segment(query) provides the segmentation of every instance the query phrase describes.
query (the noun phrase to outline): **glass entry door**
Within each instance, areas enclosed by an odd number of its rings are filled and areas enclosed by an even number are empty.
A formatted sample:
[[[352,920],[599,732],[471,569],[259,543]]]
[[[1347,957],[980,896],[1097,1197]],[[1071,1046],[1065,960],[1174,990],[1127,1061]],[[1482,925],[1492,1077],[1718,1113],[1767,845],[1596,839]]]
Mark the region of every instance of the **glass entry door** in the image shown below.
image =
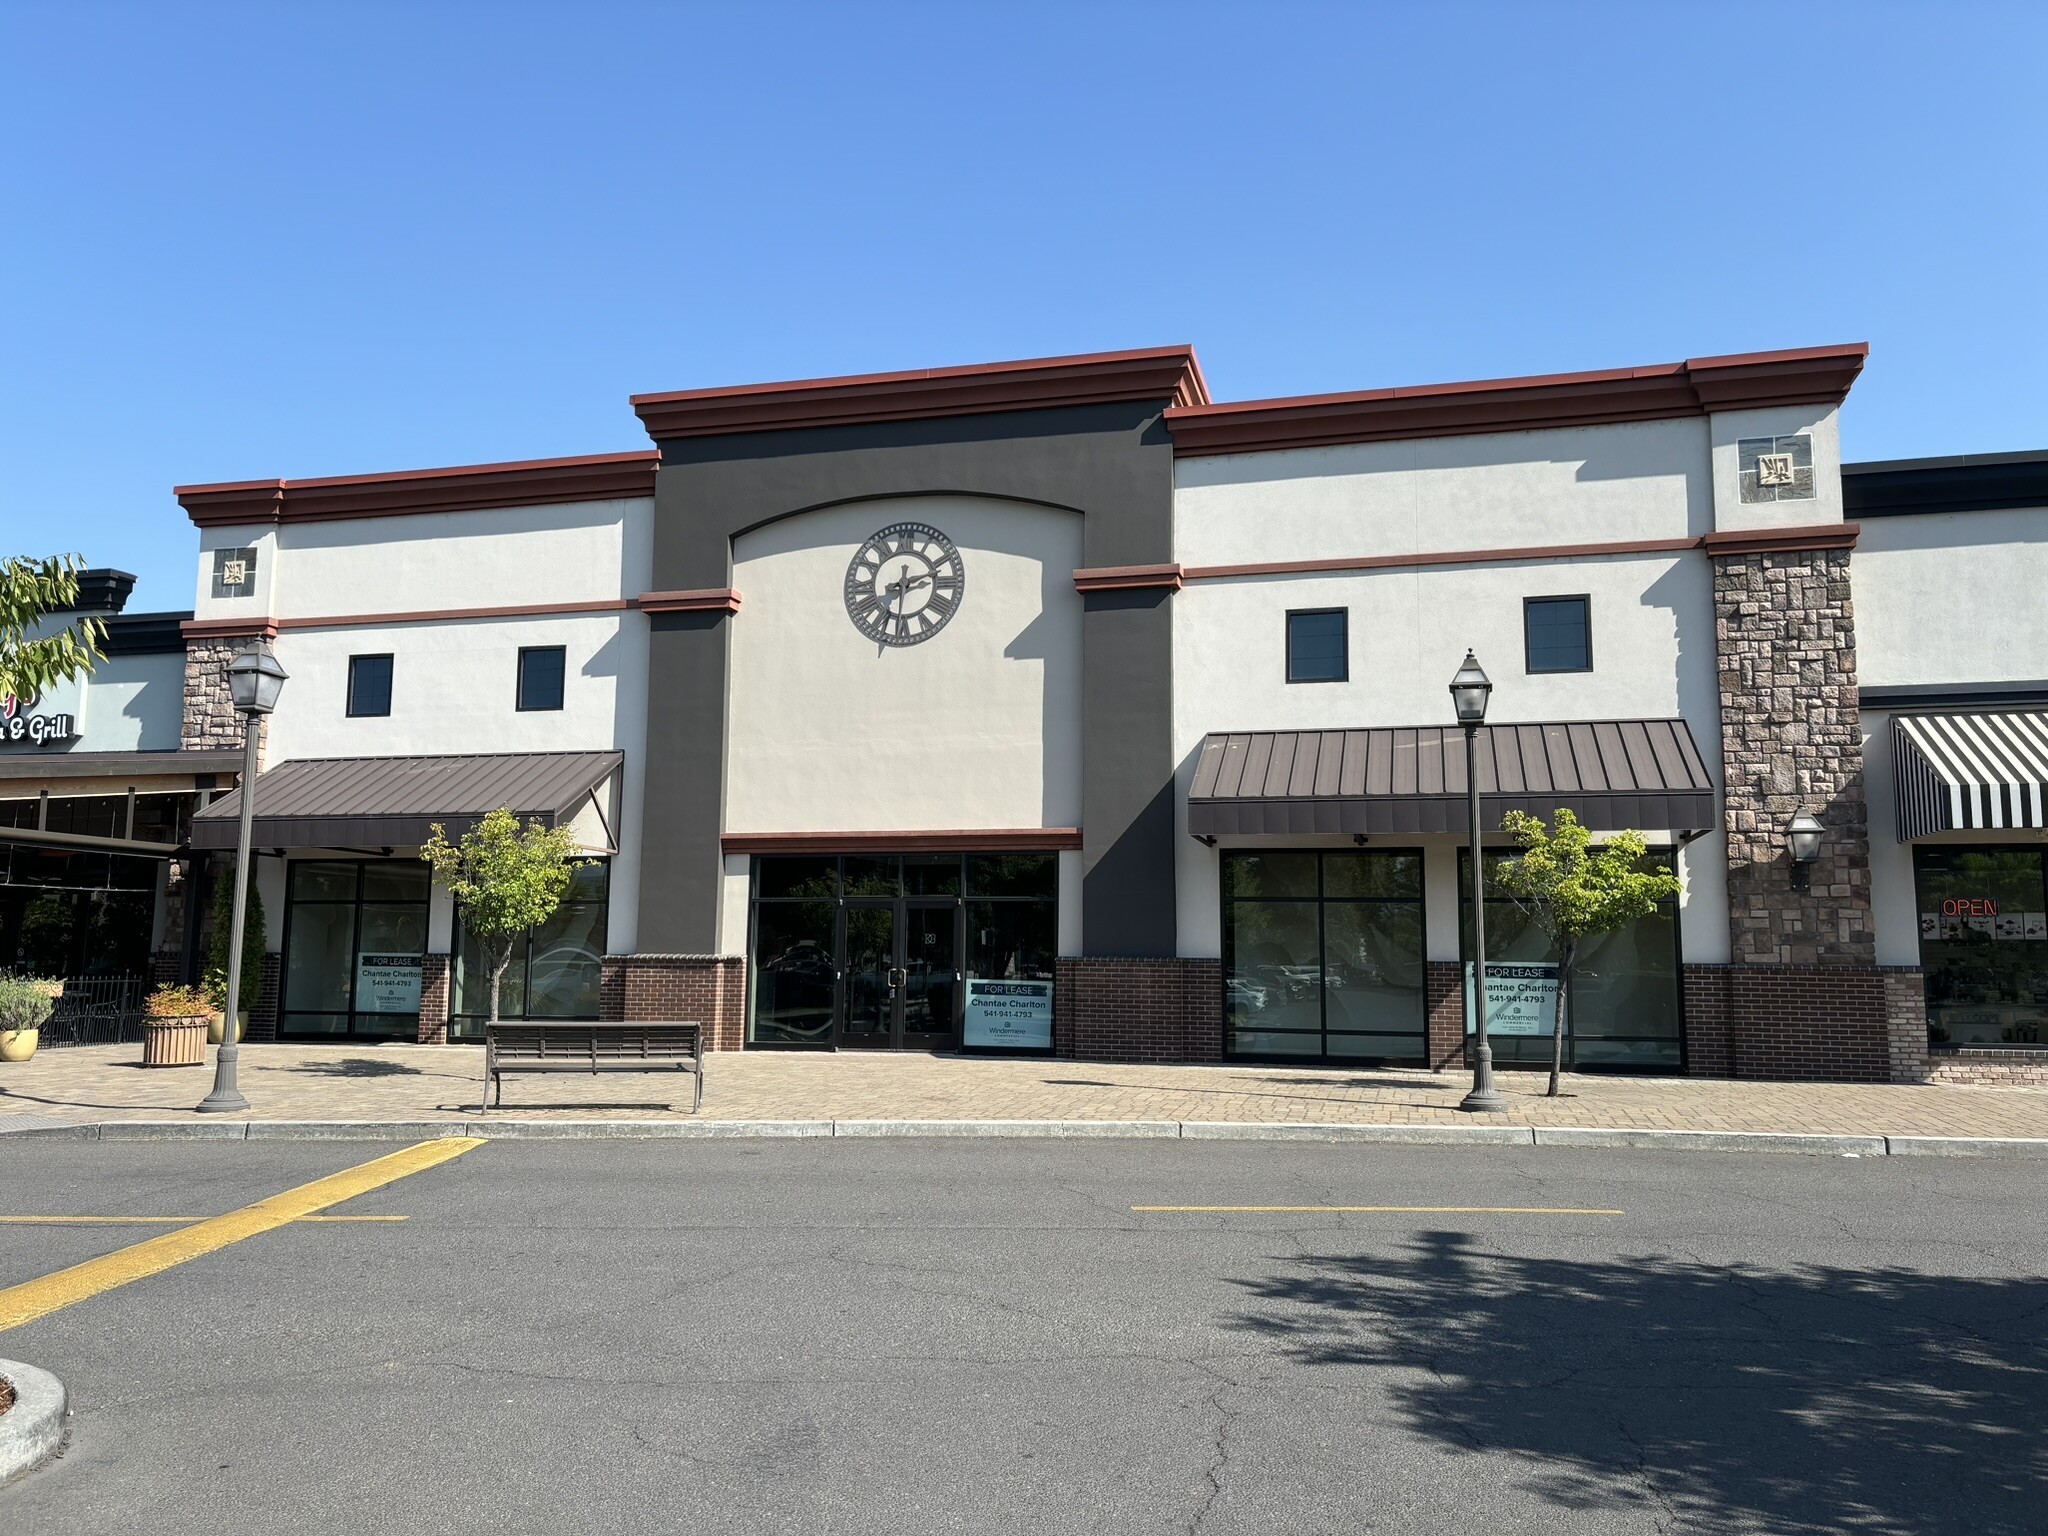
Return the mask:
[[[906,905],[901,970],[904,980],[901,1002],[901,1045],[913,1048],[937,1048],[952,1044],[956,1027],[959,974],[957,947],[958,904],[950,902],[942,906]]]
[[[839,1045],[856,1048],[886,1048],[894,1044],[900,989],[896,904],[892,903],[848,903],[845,913],[845,933]]]
[[[936,1049],[954,1044],[957,1028],[959,985],[958,944],[959,903],[923,904],[912,901],[847,901],[845,911],[840,1027],[836,1043],[842,1047]]]

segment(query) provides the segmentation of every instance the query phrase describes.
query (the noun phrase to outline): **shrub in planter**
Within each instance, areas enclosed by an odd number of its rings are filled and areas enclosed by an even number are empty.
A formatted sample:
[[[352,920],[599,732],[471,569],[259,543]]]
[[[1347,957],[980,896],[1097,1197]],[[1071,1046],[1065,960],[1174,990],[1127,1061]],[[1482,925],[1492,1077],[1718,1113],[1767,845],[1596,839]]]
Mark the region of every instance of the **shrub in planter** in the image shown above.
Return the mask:
[[[144,1003],[144,1066],[203,1065],[209,1024],[220,1017],[205,991],[199,987],[159,987]]]
[[[0,1061],[21,1062],[29,1060],[37,1049],[41,1024],[47,1021],[63,988],[63,982],[47,979],[0,976]]]
[[[212,934],[208,959],[201,984],[216,1011],[225,1012],[232,937],[232,917],[235,871],[225,868],[220,871],[214,885],[211,908]],[[249,885],[240,971],[236,1037],[238,1042],[246,1029],[251,1008],[260,993],[265,945],[265,917],[258,884],[252,879]],[[210,1032],[211,1043],[220,1043],[225,1027],[216,1025]]]

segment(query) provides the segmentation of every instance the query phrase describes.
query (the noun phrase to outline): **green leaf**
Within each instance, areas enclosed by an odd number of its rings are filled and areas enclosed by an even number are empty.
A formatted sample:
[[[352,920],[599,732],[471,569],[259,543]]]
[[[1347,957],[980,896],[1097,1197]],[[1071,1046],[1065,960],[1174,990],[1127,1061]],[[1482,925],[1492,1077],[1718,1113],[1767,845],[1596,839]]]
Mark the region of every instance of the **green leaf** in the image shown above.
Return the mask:
[[[569,832],[533,820],[522,827],[512,811],[502,807],[487,814],[454,844],[447,839],[444,827],[436,823],[421,855],[432,865],[437,880],[450,891],[461,910],[464,926],[490,948],[552,917],[568,890],[580,850]]]
[[[1638,830],[1619,831],[1598,847],[1570,809],[1558,808],[1550,824],[1524,812],[1508,812],[1501,824],[1523,850],[1499,870],[1497,885],[1528,913],[1533,923],[1560,946],[1591,936],[1619,931],[1679,894],[1680,883],[1666,866],[1644,867],[1648,842]]]
[[[82,557],[72,554],[39,560],[21,556],[0,560],[0,698],[35,699],[59,683],[88,674],[103,657],[104,623],[96,616],[81,616],[52,634],[39,633],[48,617],[74,608],[78,600],[78,573],[83,567]]]

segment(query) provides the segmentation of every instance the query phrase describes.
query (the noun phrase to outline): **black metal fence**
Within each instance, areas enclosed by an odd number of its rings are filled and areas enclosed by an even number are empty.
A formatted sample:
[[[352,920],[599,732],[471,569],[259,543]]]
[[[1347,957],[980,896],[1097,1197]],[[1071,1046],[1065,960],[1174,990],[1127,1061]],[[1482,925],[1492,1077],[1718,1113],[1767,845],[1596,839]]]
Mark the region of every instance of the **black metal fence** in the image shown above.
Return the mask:
[[[153,984],[141,976],[95,976],[65,980],[63,995],[57,999],[50,1019],[41,1027],[40,1048],[137,1042],[142,1039],[143,1003]]]

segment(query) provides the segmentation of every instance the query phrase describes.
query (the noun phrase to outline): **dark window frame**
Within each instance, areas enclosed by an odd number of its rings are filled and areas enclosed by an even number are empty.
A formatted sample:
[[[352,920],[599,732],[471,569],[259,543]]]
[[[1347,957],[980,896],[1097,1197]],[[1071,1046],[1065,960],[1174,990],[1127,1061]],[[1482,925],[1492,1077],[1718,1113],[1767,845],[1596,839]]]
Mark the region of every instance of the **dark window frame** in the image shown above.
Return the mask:
[[[1686,1075],[1691,1065],[1685,974],[1686,961],[1682,894],[1659,902],[1656,913],[1671,923],[1678,1054],[1676,1066],[1663,1062],[1578,1061],[1577,1010],[1568,994],[1564,1062],[1568,1069],[1579,1073],[1650,1076]],[[1459,847],[1452,856],[1457,877],[1458,971],[1458,1026],[1465,1029],[1465,967],[1471,963],[1471,891],[1470,846]],[[1548,1066],[1552,1049],[1550,1036],[1493,1036],[1490,1041],[1497,1065]],[[1644,858],[1679,872],[1684,842],[1650,844]],[[1639,1034],[1585,1034],[1587,1040],[1645,1045],[1669,1040],[1667,1035]],[[1485,897],[1490,922],[1494,913],[1517,905],[1489,880]],[[1519,849],[1485,844],[1482,855],[1488,860],[1513,858]],[[1537,1041],[1533,1057],[1522,1049],[1522,1041]],[[1511,962],[1489,953],[1489,966]],[[1573,990],[1584,983],[1583,974],[1574,974]]]
[[[465,1010],[460,966],[465,931],[459,907],[453,912],[448,952],[448,1031],[450,1040],[481,1041],[488,1016],[488,977],[479,982],[487,1006],[481,1010]],[[535,1015],[531,1012],[535,928],[530,927],[518,935],[506,977],[519,972],[521,1009],[515,1014],[501,1009],[500,1021],[578,1022],[599,1020],[599,1013],[568,1015]],[[571,863],[601,867],[596,895],[576,895],[574,886],[557,906],[557,914],[569,908],[602,909],[605,950],[599,955],[600,965],[610,953],[613,858],[577,858]]]
[[[1526,595],[1523,600],[1525,673],[1531,675],[1562,675],[1592,672],[1595,668],[1592,638],[1590,593]],[[1585,666],[1557,667],[1535,665],[1530,622],[1532,609],[1535,605],[1560,603],[1575,602],[1581,604],[1584,618],[1585,652]]]
[[[403,1018],[407,1016],[364,1013],[356,1008],[364,906],[417,905],[422,921],[422,960],[432,954],[429,937],[432,921],[433,887],[431,868],[419,859],[328,856],[284,861],[284,911],[278,969],[275,1026],[278,1040],[306,1043],[349,1043],[370,1040],[406,1041],[408,1035],[358,1029],[360,1018]],[[351,906],[350,970],[347,981],[348,1006],[346,1010],[290,1009],[288,993],[293,936],[298,910],[303,906]],[[427,894],[416,901],[370,900],[365,895],[367,868],[379,864],[411,864],[428,869]],[[297,897],[293,879],[295,866],[300,863],[354,866],[354,893],[349,899]],[[328,1016],[345,1011],[349,1023],[344,1031],[292,1031],[290,1021],[298,1016]],[[413,1038],[417,1039],[417,1015],[413,1015]]]
[[[566,706],[566,645],[548,645],[523,646],[518,649],[515,677],[515,712],[562,712]],[[553,653],[560,661],[560,673],[556,680],[556,701],[551,704],[532,704],[527,701],[527,665],[529,657]]]
[[[345,709],[347,718],[388,718],[391,713],[392,697],[395,687],[395,652],[353,654],[349,657],[346,687]],[[383,661],[388,665],[384,685],[384,707],[377,711],[358,709],[357,672],[359,662]]]
[[[1285,680],[1288,685],[1349,682],[1349,606],[1326,606],[1308,609],[1288,609],[1285,616]],[[1341,617],[1343,624],[1340,674],[1333,677],[1295,677],[1295,642],[1294,621],[1299,618],[1333,615]]]
[[[972,963],[975,941],[967,922],[975,905],[1040,906],[1050,911],[1053,923],[1053,960],[1057,965],[1061,880],[1057,850],[1028,850],[1049,860],[1050,889],[1036,893],[998,893],[984,890],[969,874],[974,859],[1006,857],[986,850],[947,855],[922,852],[839,853],[812,855],[754,855],[749,862],[745,1050],[836,1051],[839,1024],[845,1013],[845,974],[836,972],[830,1005],[832,1025],[825,1039],[817,1041],[755,1039],[759,969],[757,965],[760,917],[765,908],[825,905],[833,908],[833,957],[835,965],[846,956],[846,912],[861,906],[888,905],[905,914],[912,907],[951,909],[955,914],[955,946],[960,984],[952,1027],[957,1041],[948,1049],[968,1055],[1045,1059],[1055,1054],[1053,1049],[1013,1049],[966,1046],[961,1040],[964,1035],[965,983],[976,978]],[[761,895],[762,864],[766,858],[820,859],[830,866],[831,890],[768,896]],[[950,856],[961,870],[957,889],[949,894],[914,894],[904,871],[909,859],[935,864]],[[846,865],[853,861],[895,862],[897,874],[893,893],[875,889],[849,890]]]
[[[1222,1043],[1224,1061],[1352,1068],[1429,1060],[1429,997],[1425,979],[1422,1022],[1413,1037],[1422,1050],[1420,1056],[1371,1056],[1329,1052],[1328,1045],[1332,1034],[1395,1039],[1409,1031],[1356,1031],[1330,1028],[1327,979],[1329,968],[1328,916],[1330,907],[1373,906],[1414,906],[1418,921],[1418,950],[1427,978],[1429,928],[1427,856],[1422,844],[1401,844],[1363,848],[1301,846],[1241,847],[1220,850],[1222,858],[1234,854],[1305,855],[1314,858],[1316,867],[1315,895],[1245,896],[1230,894],[1219,863],[1220,916],[1227,953],[1234,905],[1311,905],[1316,908],[1316,930],[1323,989],[1319,1003],[1322,1024],[1315,1030],[1270,1027],[1256,1032],[1277,1035],[1317,1036],[1324,1048],[1317,1055],[1237,1049],[1230,1002],[1231,971],[1227,963],[1220,968]],[[1414,896],[1359,897],[1328,894],[1327,857],[1411,858],[1417,861],[1418,890]]]

